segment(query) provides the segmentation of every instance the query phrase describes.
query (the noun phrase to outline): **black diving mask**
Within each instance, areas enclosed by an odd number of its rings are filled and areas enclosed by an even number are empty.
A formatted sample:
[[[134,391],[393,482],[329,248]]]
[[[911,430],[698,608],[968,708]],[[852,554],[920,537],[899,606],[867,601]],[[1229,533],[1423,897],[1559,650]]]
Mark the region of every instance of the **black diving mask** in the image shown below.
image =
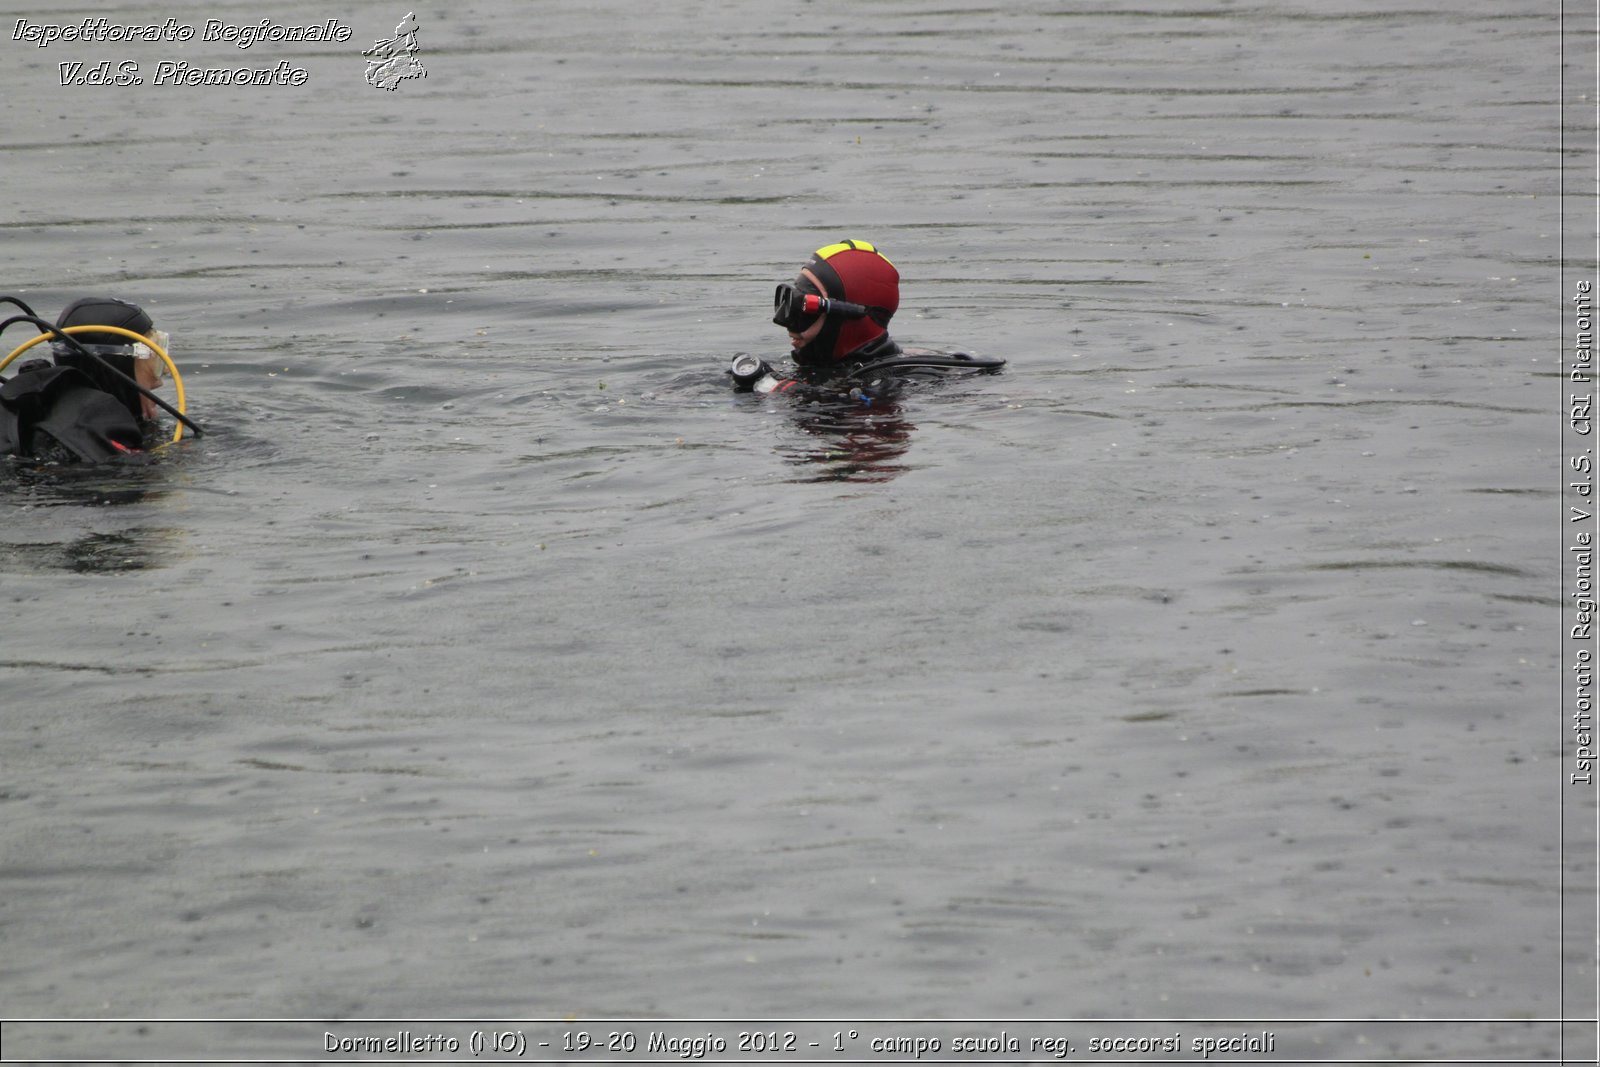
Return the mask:
[[[819,299],[818,294],[805,292],[788,283],[776,285],[774,296],[774,314],[772,320],[774,324],[796,333],[801,333],[817,320],[821,312],[820,307],[807,308],[807,298],[814,302]]]
[[[795,333],[802,333],[822,315],[835,315],[843,318],[856,319],[866,317],[871,310],[865,306],[828,298],[814,292],[809,292],[787,283],[776,285],[774,296],[774,310],[773,323]]]

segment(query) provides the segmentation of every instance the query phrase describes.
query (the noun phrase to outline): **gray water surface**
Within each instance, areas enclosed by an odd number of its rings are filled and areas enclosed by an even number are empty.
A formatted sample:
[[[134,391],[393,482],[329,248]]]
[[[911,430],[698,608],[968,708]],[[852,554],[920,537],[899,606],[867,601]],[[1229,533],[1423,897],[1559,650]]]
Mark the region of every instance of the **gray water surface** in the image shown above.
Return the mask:
[[[1561,1014],[1557,343],[1558,11],[1498,4],[1140,3],[1110,7],[835,2],[534,5],[477,0],[417,11],[424,77],[387,92],[364,84],[361,52],[405,13],[383,5],[272,4],[276,22],[345,21],[348,44],[0,44],[5,286],[49,314],[88,292],[141,301],[168,331],[204,435],[127,469],[0,472],[0,585],[9,618],[0,655],[0,1015],[11,1018],[1552,1018]],[[781,398],[731,395],[720,372],[733,351],[783,352],[767,303],[813,248],[846,236],[877,241],[903,273],[897,339],[1007,358],[1007,370],[837,421]],[[304,66],[303,87],[61,87],[58,61]],[[1443,1022],[1430,1030],[1345,1026],[1321,1055],[1483,1056],[1482,1034]],[[264,8],[217,1],[163,6],[180,23],[259,20]],[[1555,1056],[1550,1031],[1530,1032],[1505,1055]],[[66,21],[50,7],[0,4],[5,20]]]

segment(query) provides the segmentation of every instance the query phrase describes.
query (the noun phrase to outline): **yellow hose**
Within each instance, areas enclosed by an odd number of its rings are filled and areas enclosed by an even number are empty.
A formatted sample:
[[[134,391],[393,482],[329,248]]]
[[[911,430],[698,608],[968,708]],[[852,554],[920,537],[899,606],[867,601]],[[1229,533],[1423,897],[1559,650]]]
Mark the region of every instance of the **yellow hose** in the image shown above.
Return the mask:
[[[121,335],[146,345],[160,357],[171,374],[175,385],[176,407],[180,413],[186,414],[185,389],[177,366],[164,349],[150,338],[122,327],[85,324],[63,328],[61,332],[70,335],[81,333],[97,332]],[[16,358],[37,344],[55,337],[55,333],[41,333],[15,348],[0,362],[0,372],[4,371]],[[179,421],[171,443],[181,441],[184,425]]]

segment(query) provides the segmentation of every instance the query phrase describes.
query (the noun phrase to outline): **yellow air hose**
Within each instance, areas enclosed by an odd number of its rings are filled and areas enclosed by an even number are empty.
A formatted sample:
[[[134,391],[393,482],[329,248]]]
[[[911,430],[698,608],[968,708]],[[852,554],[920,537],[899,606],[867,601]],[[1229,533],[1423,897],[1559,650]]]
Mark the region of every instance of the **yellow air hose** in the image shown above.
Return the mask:
[[[81,333],[107,333],[125,336],[148,347],[159,356],[172,376],[175,385],[176,407],[180,413],[186,414],[186,394],[181,376],[175,363],[164,349],[152,339],[122,327],[84,324],[62,328],[60,332],[70,335]],[[41,333],[15,348],[0,362],[0,372],[4,371],[16,358],[37,344],[55,337],[55,333]],[[182,439],[184,425],[179,420],[171,444]]]

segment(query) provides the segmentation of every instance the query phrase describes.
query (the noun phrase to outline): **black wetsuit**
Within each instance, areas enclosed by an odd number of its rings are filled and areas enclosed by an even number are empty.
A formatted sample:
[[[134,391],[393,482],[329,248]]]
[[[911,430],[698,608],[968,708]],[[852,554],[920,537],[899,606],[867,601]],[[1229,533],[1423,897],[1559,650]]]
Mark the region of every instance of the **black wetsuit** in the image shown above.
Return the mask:
[[[802,363],[796,365],[793,377],[786,377],[784,371],[768,366],[766,375],[747,385],[736,380],[736,387],[761,392],[779,392],[819,401],[844,401],[868,405],[893,399],[915,382],[944,379],[951,369],[964,370],[963,363],[971,363],[970,370],[994,370],[1005,361],[976,359],[964,353],[937,353],[924,350],[904,350],[885,333],[837,362],[824,364]]]
[[[42,360],[25,363],[13,378],[0,380],[0,454],[70,462],[99,462],[141,450],[145,447],[144,427],[123,400],[99,387],[94,379],[77,366],[59,366]]]

